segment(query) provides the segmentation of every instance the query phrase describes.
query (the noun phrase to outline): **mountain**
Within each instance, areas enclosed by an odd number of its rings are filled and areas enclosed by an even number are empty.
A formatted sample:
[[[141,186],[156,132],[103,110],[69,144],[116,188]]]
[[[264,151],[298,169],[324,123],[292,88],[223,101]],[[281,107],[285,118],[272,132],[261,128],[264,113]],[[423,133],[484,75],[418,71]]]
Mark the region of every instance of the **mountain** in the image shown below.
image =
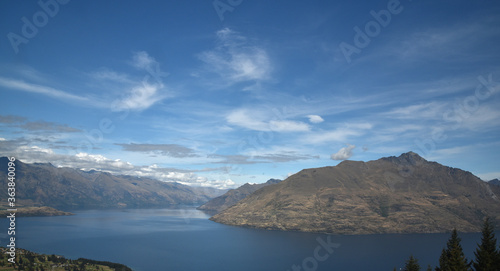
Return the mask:
[[[500,186],[500,180],[498,179],[492,179],[494,180],[490,180],[488,183],[495,186]]]
[[[367,162],[355,161],[344,161],[335,166],[307,169],[300,171],[280,183],[262,188],[250,195],[233,206],[212,217],[211,220],[225,224],[265,229],[288,230],[345,234],[412,233],[424,233],[445,232],[455,228],[460,231],[479,231],[484,217],[489,215],[496,223],[500,222],[500,200],[488,183],[484,182],[469,172],[427,161],[415,153],[409,152],[397,157],[389,157]]]
[[[142,178],[123,175],[119,176],[99,171],[85,171],[69,168],[58,168],[48,163],[26,164],[16,159],[15,163],[16,183],[16,206],[45,206],[64,210],[98,208],[105,208],[128,207],[134,208],[141,207],[159,207],[171,205],[186,204],[192,205],[203,203],[225,192],[217,189],[194,187],[172,182],[163,182],[147,178]],[[2,157],[0,161],[0,187],[7,187],[8,158]],[[0,201],[7,203],[7,193],[0,193]]]
[[[269,179],[266,183],[258,184],[245,184],[236,189],[232,189],[224,194],[209,201],[198,208],[200,210],[206,211],[214,214],[218,213],[232,206],[249,195],[261,188],[269,185],[274,184],[281,182],[281,180],[275,179]]]

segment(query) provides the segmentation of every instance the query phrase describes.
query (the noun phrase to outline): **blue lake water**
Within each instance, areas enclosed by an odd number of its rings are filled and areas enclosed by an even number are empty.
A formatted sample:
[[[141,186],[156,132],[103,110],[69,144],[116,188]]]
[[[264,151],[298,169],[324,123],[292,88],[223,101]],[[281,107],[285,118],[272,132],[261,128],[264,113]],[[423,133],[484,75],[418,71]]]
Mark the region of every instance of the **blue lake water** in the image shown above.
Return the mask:
[[[179,270],[304,270],[391,270],[395,267],[403,267],[405,260],[412,254],[418,259],[423,269],[429,264],[436,266],[441,251],[449,237],[449,234],[372,235],[348,236],[259,230],[242,228],[223,225],[208,220],[209,216],[193,208],[179,209],[138,209],[77,211],[75,216],[16,218],[16,246],[41,253],[62,255],[68,258],[77,258],[81,257],[122,263],[138,271]],[[480,241],[480,233],[469,234],[461,233],[462,245],[468,259],[472,259],[476,243]],[[0,221],[0,246],[7,246],[7,220],[3,218]],[[301,268],[294,269],[294,265]]]

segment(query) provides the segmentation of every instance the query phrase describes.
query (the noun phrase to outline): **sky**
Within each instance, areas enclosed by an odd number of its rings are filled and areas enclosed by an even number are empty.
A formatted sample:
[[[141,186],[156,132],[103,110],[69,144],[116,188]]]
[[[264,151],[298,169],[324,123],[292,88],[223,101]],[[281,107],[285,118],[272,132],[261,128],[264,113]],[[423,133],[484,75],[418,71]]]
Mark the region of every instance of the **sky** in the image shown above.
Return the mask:
[[[7,0],[0,3],[0,156],[13,156],[25,162],[51,162],[54,166],[101,170],[199,186],[233,188],[246,183],[262,183],[271,178],[283,179],[303,169],[336,165],[344,160],[368,161],[412,151],[429,160],[469,171],[486,181],[500,176],[500,1],[296,1],[226,0],[204,1],[94,1],[56,0],[22,1]]]

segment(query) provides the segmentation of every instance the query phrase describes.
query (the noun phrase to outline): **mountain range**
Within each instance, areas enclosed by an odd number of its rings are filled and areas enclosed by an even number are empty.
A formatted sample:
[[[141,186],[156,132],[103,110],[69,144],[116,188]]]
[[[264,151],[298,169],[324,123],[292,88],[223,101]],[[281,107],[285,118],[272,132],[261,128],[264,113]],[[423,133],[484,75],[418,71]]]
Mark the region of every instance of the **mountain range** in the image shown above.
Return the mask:
[[[238,202],[259,189],[269,185],[274,184],[281,182],[281,180],[277,179],[271,179],[266,182],[259,184],[251,184],[247,183],[241,186],[236,189],[232,189],[224,194],[209,201],[197,208],[206,212],[215,214],[220,212],[232,206]]]
[[[265,229],[350,234],[409,233],[428,233],[445,232],[455,228],[460,231],[471,232],[480,231],[483,219],[487,216],[498,224],[500,220],[500,187],[483,181],[469,172],[425,160],[416,153],[408,152],[397,157],[393,156],[366,162],[346,160],[335,166],[305,169],[289,177],[282,182],[261,188],[229,208],[209,218],[213,221],[231,225]]]
[[[64,210],[99,208],[110,208],[127,207],[131,208],[160,207],[183,204],[190,205],[199,205],[227,191],[211,188],[193,187],[174,182],[164,182],[148,178],[144,178],[121,175],[113,175],[109,173],[92,170],[86,171],[70,168],[62,168],[56,167],[49,163],[26,164],[16,159],[15,163],[16,181],[16,206],[37,207],[44,206]],[[7,190],[7,172],[8,158],[2,157],[0,161],[0,185]],[[0,201],[7,203],[7,193],[0,193]]]

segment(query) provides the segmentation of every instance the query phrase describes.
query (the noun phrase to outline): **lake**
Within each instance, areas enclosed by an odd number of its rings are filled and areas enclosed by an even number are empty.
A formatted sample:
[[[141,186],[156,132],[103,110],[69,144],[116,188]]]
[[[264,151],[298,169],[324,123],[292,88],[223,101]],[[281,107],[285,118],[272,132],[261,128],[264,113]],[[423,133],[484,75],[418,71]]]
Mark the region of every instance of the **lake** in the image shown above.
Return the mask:
[[[223,225],[208,220],[209,215],[190,207],[173,209],[135,209],[76,211],[74,216],[48,217],[21,217],[16,220],[16,246],[40,253],[61,255],[74,259],[80,257],[122,263],[138,271],[177,270],[254,270],[391,270],[395,267],[403,267],[405,260],[413,253],[425,271],[427,264],[436,265],[442,249],[446,244],[450,234],[368,235],[348,236],[259,230],[242,228]],[[473,252],[481,238],[479,233],[470,234],[461,233],[462,245],[469,260],[473,257]],[[3,217],[0,221],[0,246],[7,246],[7,220]]]

